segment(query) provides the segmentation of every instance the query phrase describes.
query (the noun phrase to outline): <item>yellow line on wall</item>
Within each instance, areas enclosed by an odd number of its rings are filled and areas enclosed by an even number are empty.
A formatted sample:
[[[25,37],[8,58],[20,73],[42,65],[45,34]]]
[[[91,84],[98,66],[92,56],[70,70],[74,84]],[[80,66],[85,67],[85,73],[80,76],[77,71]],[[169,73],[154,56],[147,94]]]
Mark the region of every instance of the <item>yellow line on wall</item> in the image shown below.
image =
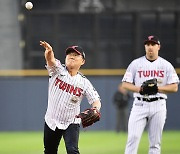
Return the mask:
[[[109,76],[120,75],[124,75],[125,71],[125,69],[83,69],[79,71],[81,72],[85,75],[102,76],[100,75],[105,76]]]
[[[48,76],[47,70],[45,69],[34,69],[30,70],[0,70],[0,77],[8,77],[25,76]],[[80,72],[81,72],[85,75],[94,76],[120,76],[124,75],[126,69],[81,69]],[[179,76],[180,74],[180,68],[177,68],[176,71]]]
[[[47,76],[48,75],[47,70],[43,70],[39,69],[40,70],[0,70],[0,76]]]

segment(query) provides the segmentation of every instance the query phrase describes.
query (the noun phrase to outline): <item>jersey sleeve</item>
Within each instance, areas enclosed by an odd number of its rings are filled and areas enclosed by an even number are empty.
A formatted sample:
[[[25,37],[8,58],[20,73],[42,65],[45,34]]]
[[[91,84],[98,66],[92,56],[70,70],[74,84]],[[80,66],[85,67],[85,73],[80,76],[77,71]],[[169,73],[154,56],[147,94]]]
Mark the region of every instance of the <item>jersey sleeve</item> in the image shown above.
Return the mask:
[[[96,101],[99,100],[100,102],[100,97],[98,93],[91,83],[89,83],[91,82],[87,80],[87,88],[85,92],[85,95],[89,103],[90,104],[91,104]]]
[[[173,66],[172,65],[171,63],[168,68],[167,75],[167,84],[169,84],[178,83],[179,85],[179,78]]]
[[[57,59],[55,60],[56,64],[55,65],[50,67],[51,66],[45,65],[45,66],[48,71],[49,76],[55,76],[53,75],[57,74],[57,72],[62,72],[60,71],[64,68],[63,67],[60,61],[60,60]]]
[[[128,67],[123,77],[122,82],[126,82],[133,83],[134,82],[133,79],[134,81],[135,72],[135,68],[136,64],[135,66],[135,61],[132,61]]]

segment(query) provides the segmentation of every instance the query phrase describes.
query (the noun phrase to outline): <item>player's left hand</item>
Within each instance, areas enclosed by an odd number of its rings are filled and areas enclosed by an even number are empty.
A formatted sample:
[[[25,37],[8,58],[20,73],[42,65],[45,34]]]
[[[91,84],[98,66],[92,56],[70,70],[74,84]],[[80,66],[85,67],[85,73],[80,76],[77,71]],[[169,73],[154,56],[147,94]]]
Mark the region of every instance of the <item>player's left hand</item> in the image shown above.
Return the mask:
[[[158,90],[157,83],[157,79],[155,78],[153,79],[147,80],[144,82],[143,83],[141,86],[139,93],[142,95],[153,95],[157,94]]]
[[[88,108],[90,109],[86,109],[83,113],[82,111],[78,116],[77,114],[76,118],[81,118],[82,122],[82,124],[83,128],[87,127],[100,120],[101,115],[99,111],[95,108]]]

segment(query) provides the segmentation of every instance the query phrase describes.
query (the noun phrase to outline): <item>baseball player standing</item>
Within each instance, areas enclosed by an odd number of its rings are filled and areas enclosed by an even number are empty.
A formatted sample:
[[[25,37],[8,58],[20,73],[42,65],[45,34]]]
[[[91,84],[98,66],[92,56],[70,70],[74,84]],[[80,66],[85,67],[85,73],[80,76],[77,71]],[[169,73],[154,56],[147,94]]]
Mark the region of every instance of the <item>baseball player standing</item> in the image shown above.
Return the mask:
[[[177,92],[178,88],[179,79],[172,64],[158,55],[160,48],[160,43],[159,39],[155,36],[149,36],[144,42],[146,52],[145,56],[139,58],[132,61],[128,67],[126,71],[122,80],[123,87],[130,91],[134,92],[134,100],[128,123],[128,137],[125,152],[125,154],[137,154],[139,142],[145,127],[147,125],[148,132],[150,145],[149,148],[149,154],[161,154],[161,140],[163,129],[165,123],[166,117],[166,105],[167,93]],[[150,95],[140,95],[141,87],[142,83],[147,80],[154,79],[152,78],[157,78],[157,90],[156,94]]]
[[[86,77],[79,73],[79,69],[85,62],[85,54],[81,47],[76,46],[72,46],[66,49],[65,65],[62,65],[59,60],[55,59],[54,54],[52,47],[48,43],[44,41],[40,41],[40,45],[45,48],[45,53],[44,53],[47,65],[46,66],[49,76],[48,105],[47,110],[45,115],[44,138],[44,154],[57,154],[60,141],[62,137],[64,138],[67,154],[79,154],[78,144],[80,123],[81,119],[76,117],[80,112],[80,103],[85,95],[89,103],[96,109],[100,110],[101,106],[100,98],[97,92],[90,82]]]

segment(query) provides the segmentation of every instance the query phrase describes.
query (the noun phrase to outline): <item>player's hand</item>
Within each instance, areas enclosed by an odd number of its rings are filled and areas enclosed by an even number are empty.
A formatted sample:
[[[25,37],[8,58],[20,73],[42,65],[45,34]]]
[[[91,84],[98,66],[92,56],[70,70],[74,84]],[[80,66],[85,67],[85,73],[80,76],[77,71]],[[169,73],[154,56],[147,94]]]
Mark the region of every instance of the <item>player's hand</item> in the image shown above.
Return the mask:
[[[158,91],[157,80],[155,77],[154,79],[152,79],[144,81],[142,85],[141,84],[141,88],[139,92],[141,95],[153,95],[157,94]]]
[[[46,51],[52,51],[52,48],[50,44],[45,41],[40,41],[40,45],[45,48]]]
[[[77,115],[76,114],[76,118],[81,118],[83,128],[90,126],[100,120],[101,116],[101,113],[95,108],[90,108],[88,109],[87,109],[84,111]]]
[[[53,50],[50,44],[45,41],[40,41],[40,45],[45,48],[45,53],[44,53],[46,61],[48,65],[49,66],[54,66],[55,64],[55,59],[54,55]]]

